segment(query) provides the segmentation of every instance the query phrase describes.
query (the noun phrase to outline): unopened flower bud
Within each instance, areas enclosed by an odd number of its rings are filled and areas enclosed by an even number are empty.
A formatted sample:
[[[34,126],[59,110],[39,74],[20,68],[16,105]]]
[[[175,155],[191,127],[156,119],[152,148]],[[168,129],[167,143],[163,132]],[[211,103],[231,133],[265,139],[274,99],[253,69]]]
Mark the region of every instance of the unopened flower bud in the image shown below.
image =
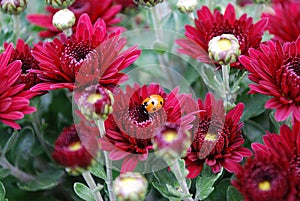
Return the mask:
[[[241,53],[239,42],[237,38],[234,35],[230,34],[222,34],[221,36],[217,36],[213,38],[209,41],[208,48],[209,56],[212,60],[221,64],[221,65],[236,62],[238,57]]]
[[[175,123],[166,123],[164,127],[157,133],[153,139],[153,149],[155,150],[155,154],[160,157],[167,161],[171,161],[185,156],[186,152],[189,147],[191,143],[190,134],[187,130],[181,127]]]
[[[74,14],[71,10],[67,9],[64,9],[57,11],[54,15],[52,19],[52,23],[56,28],[61,30],[65,30],[70,28],[75,24],[76,18]]]
[[[76,1],[74,0],[46,0],[46,4],[55,8],[66,8],[73,4]]]
[[[179,0],[177,4],[177,8],[178,8],[180,12],[184,13],[188,13],[193,12],[197,5],[197,0]]]
[[[113,190],[115,194],[118,201],[139,201],[144,200],[145,196],[147,192],[148,183],[144,176],[139,173],[128,172],[123,174],[122,174],[114,180]]]
[[[89,120],[97,120],[101,119],[105,120],[108,116],[108,115],[112,113],[113,109],[112,104],[113,106],[114,100],[112,92],[105,88],[99,85],[93,85],[88,87],[83,91],[83,92],[78,102],[78,106],[82,114]]]
[[[1,11],[10,15],[18,15],[24,11],[26,9],[27,5],[27,0],[0,0],[0,5]]]
[[[164,2],[164,0],[135,0],[136,3],[142,6],[152,7],[160,3]]]

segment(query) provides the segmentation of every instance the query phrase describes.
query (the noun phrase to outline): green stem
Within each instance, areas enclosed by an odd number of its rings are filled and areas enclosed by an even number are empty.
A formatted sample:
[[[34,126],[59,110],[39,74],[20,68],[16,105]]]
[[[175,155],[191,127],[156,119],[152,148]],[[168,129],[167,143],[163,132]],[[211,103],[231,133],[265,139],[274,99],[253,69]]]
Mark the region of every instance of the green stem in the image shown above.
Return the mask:
[[[182,190],[186,195],[190,195],[190,193],[187,185],[186,180],[182,173],[180,169],[179,162],[176,160],[177,161],[170,165],[171,172],[172,171],[176,178],[179,183],[180,186]],[[192,197],[187,198],[183,199],[185,201],[193,201]]]
[[[86,171],[82,173],[82,175],[89,187],[94,193],[94,198],[95,196],[96,201],[103,201],[103,199],[99,191],[94,191],[97,187],[97,186],[90,172],[88,171]]]
[[[13,15],[14,29],[15,42],[20,36],[20,16],[18,15]]]
[[[105,162],[106,168],[106,172],[107,178],[106,182],[108,189],[110,201],[115,201],[115,196],[113,192],[113,181],[112,166],[112,162],[109,158],[108,156],[108,152],[104,151],[103,151]],[[100,119],[101,120],[96,121],[96,123],[100,132],[100,136],[103,137],[104,137],[105,133],[106,133],[104,124],[104,120]]]
[[[160,20],[160,16],[157,5],[155,6],[150,9],[153,23],[153,27],[155,34],[155,35],[157,42],[162,43],[163,43],[164,39],[163,40],[163,35],[161,31],[162,27],[161,26]],[[176,83],[174,80],[171,72],[169,68],[168,69],[168,65],[169,67],[167,59],[165,56],[166,55],[158,54],[157,53],[159,63],[162,70],[167,76],[173,87],[174,85],[174,88]]]
[[[12,175],[17,178],[21,181],[24,182],[28,182],[34,180],[35,178],[34,176],[24,172],[11,164],[6,158],[3,154],[0,158],[0,165],[5,169],[9,169],[11,174]]]
[[[223,83],[225,87],[225,96],[224,105],[226,111],[228,108],[228,104],[231,104],[230,99],[231,93],[229,83],[229,78],[230,68],[230,64],[226,65],[222,65],[222,73]]]
[[[64,30],[63,29],[63,33],[67,36],[71,36],[73,32],[72,29],[72,27]]]

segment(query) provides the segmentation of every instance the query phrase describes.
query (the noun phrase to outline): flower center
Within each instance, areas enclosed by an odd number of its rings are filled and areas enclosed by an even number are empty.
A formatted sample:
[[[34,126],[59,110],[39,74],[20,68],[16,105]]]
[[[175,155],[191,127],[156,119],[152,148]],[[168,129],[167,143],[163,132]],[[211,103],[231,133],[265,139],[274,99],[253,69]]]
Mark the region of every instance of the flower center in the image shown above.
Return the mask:
[[[176,140],[178,136],[176,131],[172,130],[170,130],[163,133],[163,138],[165,142],[170,143]]]
[[[217,136],[218,135],[214,134],[207,133],[205,136],[204,140],[207,141],[212,141],[212,142],[217,140]]]
[[[72,151],[76,151],[80,149],[81,149],[82,146],[80,142],[74,142],[68,146],[69,150]]]
[[[266,181],[259,182],[258,186],[260,190],[265,191],[269,191],[271,189],[271,185],[269,181],[266,180]]]
[[[100,94],[93,94],[89,95],[89,97],[87,99],[88,102],[92,104],[96,103],[98,100],[102,99],[103,96]]]
[[[78,62],[79,62],[83,61],[86,57],[91,51],[89,46],[88,45],[83,43],[84,42],[79,42],[81,43],[77,43],[71,44],[69,43],[65,50],[66,55],[71,57],[77,61]]]
[[[231,41],[227,39],[220,39],[217,43],[218,48],[222,51],[224,51],[229,50],[232,45]]]
[[[299,79],[300,77],[300,61],[296,60],[297,61],[293,61],[289,63],[288,64],[288,69],[292,72],[290,73],[294,73]]]
[[[148,122],[149,122],[149,115],[148,113],[142,105],[138,105],[130,109],[129,110],[129,115],[131,119],[134,123],[140,127],[144,127],[148,125],[150,124],[146,122]],[[144,124],[146,123],[146,125]]]

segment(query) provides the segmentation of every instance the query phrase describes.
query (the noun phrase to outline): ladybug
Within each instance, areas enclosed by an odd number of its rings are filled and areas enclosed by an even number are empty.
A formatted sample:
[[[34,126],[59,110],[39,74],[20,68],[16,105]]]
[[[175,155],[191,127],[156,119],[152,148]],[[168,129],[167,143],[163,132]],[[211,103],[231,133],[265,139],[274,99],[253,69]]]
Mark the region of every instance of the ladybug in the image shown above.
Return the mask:
[[[143,101],[142,105],[144,106],[148,113],[152,113],[157,111],[161,109],[164,103],[164,99],[159,95],[154,94],[152,95],[151,95],[145,99]]]

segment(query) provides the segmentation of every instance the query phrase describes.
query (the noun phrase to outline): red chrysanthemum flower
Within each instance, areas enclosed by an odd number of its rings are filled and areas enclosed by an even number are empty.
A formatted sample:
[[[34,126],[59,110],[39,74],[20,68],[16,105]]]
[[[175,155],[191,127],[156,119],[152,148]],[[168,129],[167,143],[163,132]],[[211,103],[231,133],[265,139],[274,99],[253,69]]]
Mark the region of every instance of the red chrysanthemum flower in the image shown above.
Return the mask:
[[[261,149],[260,145],[253,142],[252,147],[254,151],[254,158],[248,159],[244,166],[237,166],[236,179],[232,181],[232,184],[241,192],[244,197],[244,201],[269,201],[273,200],[280,201],[296,201],[295,177],[289,170],[289,164],[287,160],[283,157],[278,158],[273,156],[272,152],[266,149]]]
[[[244,105],[240,103],[226,114],[225,111],[222,100],[216,101],[213,94],[208,93],[203,103],[201,99],[198,99],[199,110],[200,110],[198,118],[198,125],[194,126],[191,132],[193,136],[193,141],[185,159],[187,167],[189,171],[188,178],[194,178],[199,175],[202,170],[203,164],[205,163],[210,166],[213,172],[216,173],[220,171],[222,166],[230,172],[233,172],[236,164],[242,161],[243,157],[248,157],[252,154],[249,149],[242,147],[244,140],[242,136],[241,129],[244,123],[239,122],[243,111]]]
[[[133,1],[135,0],[114,0],[115,3],[121,5],[123,10],[127,9],[128,8],[135,8],[139,5]]]
[[[65,167],[70,169],[74,174],[81,169],[87,169],[91,165],[93,160],[96,159],[98,151],[98,144],[96,138],[98,131],[96,127],[91,127],[82,122],[81,123],[64,128],[62,132],[59,136],[54,145],[54,150],[52,154],[53,159],[59,164]]]
[[[25,90],[26,90],[40,82],[40,81],[37,77],[37,75],[29,71],[32,69],[39,69],[38,62],[32,55],[31,48],[28,44],[25,43],[22,39],[18,39],[16,45],[15,50],[14,48],[10,58],[9,63],[11,63],[19,59],[22,63],[22,72],[20,77],[17,82],[17,84],[24,84],[26,85],[24,89]],[[10,44],[6,42],[5,44],[4,42],[4,48],[7,49],[9,45]]]
[[[275,13],[265,13],[261,16],[269,18],[269,21],[266,29],[272,34],[274,35],[274,39],[278,40],[281,42],[288,42],[295,41],[298,37],[300,34],[300,1],[296,1],[292,2],[286,2],[281,4],[277,4],[273,5]]]
[[[259,146],[263,149],[270,149],[275,157],[280,158],[285,158],[289,163],[289,170],[294,173],[296,177],[297,185],[298,199],[300,199],[300,123],[296,121],[293,125],[293,129],[291,129],[286,125],[282,125],[280,128],[280,135],[279,135],[275,133],[267,133],[264,137],[263,135],[263,140],[265,145],[257,145]]]
[[[6,47],[4,52],[0,55],[0,121],[5,124],[6,124],[15,129],[19,129],[21,128],[15,121],[23,118],[25,114],[30,114],[37,110],[33,107],[29,106],[29,100],[33,95],[33,93],[29,91],[24,91],[25,84],[18,84],[19,77],[21,76],[22,70],[22,65],[21,61],[14,61],[10,63],[9,62],[13,52],[13,44],[6,45]]]
[[[110,151],[109,156],[113,161],[123,159],[121,170],[121,172],[133,171],[137,165],[139,161],[145,161],[148,157],[149,152],[153,151],[153,145],[151,140],[160,129],[162,129],[166,122],[176,122],[180,125],[181,118],[183,107],[181,103],[187,95],[183,94],[178,94],[178,88],[175,89],[168,94],[157,84],[151,84],[148,86],[141,86],[136,85],[133,87],[127,86],[125,92],[122,91],[114,96],[115,100],[113,107],[113,112],[105,122],[106,133],[105,138],[101,139],[100,143],[103,150]],[[142,103],[148,97],[155,94],[163,98],[164,102],[161,107],[154,112],[148,112]]]
[[[44,83],[41,83],[33,87],[32,90],[50,90],[60,88],[66,88],[73,90],[75,81],[81,86],[85,85],[98,83],[102,85],[109,85],[114,86],[119,84],[128,78],[126,74],[118,72],[130,65],[137,59],[141,52],[135,47],[130,48],[125,51],[121,52],[126,43],[125,38],[120,38],[120,34],[107,34],[105,24],[103,20],[99,19],[93,26],[87,14],[81,16],[77,25],[77,33],[67,38],[64,34],[60,40],[56,38],[51,42],[39,43],[34,46],[33,51],[33,55],[40,63],[40,70],[33,70]]]
[[[224,15],[219,11],[215,10],[213,14],[208,7],[204,6],[199,10],[197,12],[198,19],[195,19],[195,23],[196,27],[193,27],[187,24],[185,35],[187,38],[176,40],[177,44],[182,47],[178,51],[183,54],[185,54],[202,62],[208,63],[212,62],[208,55],[208,45],[211,40],[215,37],[220,36],[223,34],[232,34],[238,39],[242,56],[243,55],[248,55],[248,49],[251,47],[255,48],[258,47],[261,41],[263,32],[265,27],[267,23],[267,19],[263,19],[258,22],[253,24],[251,16],[248,18],[246,14],[242,15],[239,19],[236,19],[235,11],[233,5],[229,4],[226,9]],[[231,67],[236,67],[243,68],[237,60],[235,63],[231,63]],[[215,64],[219,67],[218,63]]]
[[[260,46],[260,50],[252,49],[249,50],[249,56],[241,56],[240,59],[241,62],[249,72],[249,79],[257,84],[250,84],[250,93],[260,93],[274,97],[265,103],[265,108],[275,108],[276,110],[275,116],[276,120],[281,121],[285,120],[292,112],[294,117],[300,122],[300,37],[298,40],[290,43],[280,44],[280,42],[268,41],[267,43]]]
[[[103,19],[108,28],[107,28],[109,32],[114,32],[118,30],[124,30],[124,27],[113,26],[120,22],[122,18],[117,18],[116,16],[121,10],[121,5],[113,5],[113,0],[76,0],[72,5],[67,8],[72,11],[75,15],[76,19],[77,19],[75,24],[73,27],[73,33],[78,29],[77,22],[81,15],[86,13],[90,18],[93,25],[99,18]],[[58,10],[51,7],[47,5],[46,10],[49,14],[31,14],[26,17],[32,23],[39,26],[46,28],[47,30],[39,32],[39,35],[44,38],[51,37],[56,35],[62,31],[56,28],[52,24],[52,17]]]

